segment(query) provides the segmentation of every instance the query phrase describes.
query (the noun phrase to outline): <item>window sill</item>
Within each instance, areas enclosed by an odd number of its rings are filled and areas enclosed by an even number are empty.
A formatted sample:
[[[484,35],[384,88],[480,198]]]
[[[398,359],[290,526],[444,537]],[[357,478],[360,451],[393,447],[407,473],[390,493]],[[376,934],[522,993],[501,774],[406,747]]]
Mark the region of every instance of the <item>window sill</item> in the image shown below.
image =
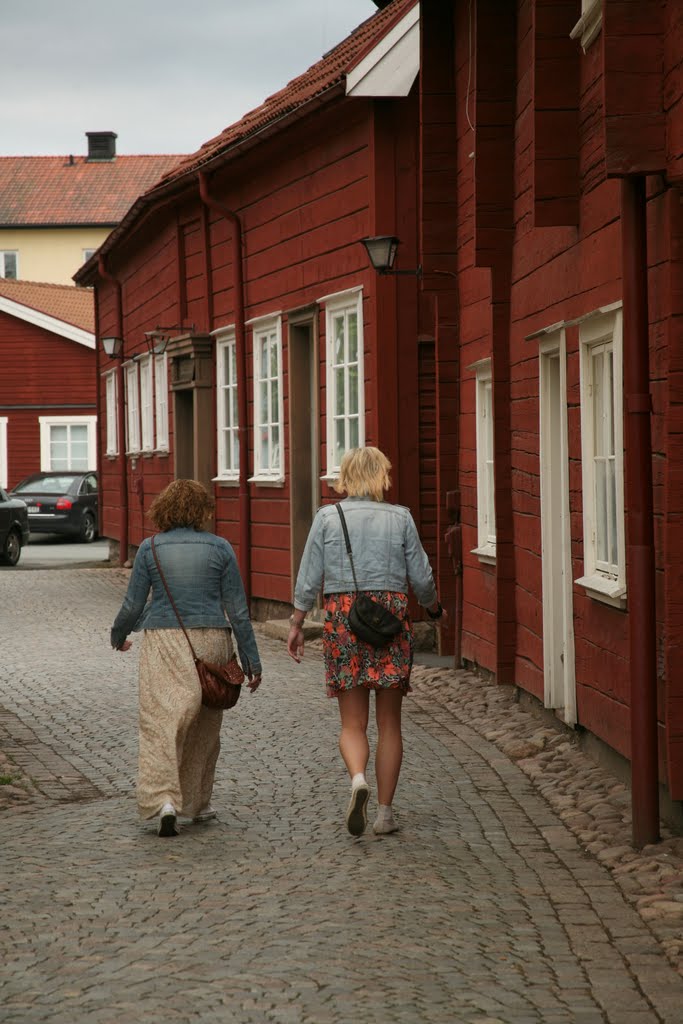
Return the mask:
[[[471,550],[471,553],[475,555],[482,563],[496,565],[496,548],[495,544],[488,543],[484,545]]]
[[[622,583],[597,574],[578,578],[575,583],[586,590],[587,595],[593,599],[622,610],[626,608],[626,586]]]
[[[212,478],[212,483],[213,482],[221,486],[223,486],[235,488],[239,486],[239,477],[221,477],[219,476]]]
[[[168,448],[160,448],[154,450],[154,454],[158,457],[167,457],[171,454]]]
[[[258,486],[267,487],[284,487],[285,481],[284,476],[271,477],[263,476],[254,476],[248,479],[248,483],[254,484]]]
[[[329,472],[324,475],[320,476],[320,481],[330,484],[335,483],[339,478],[339,470],[338,472],[331,474]]]

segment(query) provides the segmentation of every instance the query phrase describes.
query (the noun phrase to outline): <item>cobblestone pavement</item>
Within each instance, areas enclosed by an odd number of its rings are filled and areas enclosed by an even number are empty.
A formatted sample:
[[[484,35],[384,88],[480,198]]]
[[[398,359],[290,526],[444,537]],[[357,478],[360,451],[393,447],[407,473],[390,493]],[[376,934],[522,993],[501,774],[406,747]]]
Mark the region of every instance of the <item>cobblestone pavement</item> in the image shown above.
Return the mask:
[[[3,574],[0,637],[0,743],[20,779],[2,814],[2,951],[0,999],[3,1024],[183,1022],[258,1024],[344,1024],[354,1021],[467,1024],[679,1024],[683,1014],[683,981],[669,963],[656,936],[607,869],[579,841],[512,758],[457,717],[423,678],[406,707],[406,759],[396,804],[403,830],[394,836],[351,838],[342,826],[347,783],[336,748],[337,710],[323,695],[321,658],[313,650],[300,667],[288,660],[281,642],[263,637],[264,686],[226,715],[215,796],[220,821],[186,828],[176,840],[158,840],[151,824],[136,821],[133,791],[136,751],[136,653],[117,654],[108,647],[108,628],[121,599],[127,574],[110,568]]]

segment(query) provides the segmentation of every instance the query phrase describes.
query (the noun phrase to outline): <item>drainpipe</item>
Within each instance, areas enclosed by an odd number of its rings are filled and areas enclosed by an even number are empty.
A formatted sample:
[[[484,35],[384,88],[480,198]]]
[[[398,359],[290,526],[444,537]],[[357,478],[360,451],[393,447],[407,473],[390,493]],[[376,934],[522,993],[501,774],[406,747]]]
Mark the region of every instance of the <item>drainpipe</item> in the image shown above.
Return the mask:
[[[626,510],[630,662],[631,670],[631,719],[632,823],[634,847],[639,848],[659,840],[659,812],[655,576],[651,427],[651,400],[649,390],[649,325],[647,279],[646,199],[644,175],[624,178],[621,183],[622,258],[623,262],[623,330],[625,417],[625,476],[627,487]]]
[[[123,350],[118,360],[117,391],[117,424],[119,451],[119,464],[120,546],[119,563],[123,567],[128,559],[128,495],[127,462],[125,450],[125,418],[124,393]],[[101,255],[98,259],[98,270],[100,277],[112,283],[116,289],[117,329],[117,335],[123,340],[123,319],[122,288],[121,284],[105,267],[104,259]]]
[[[102,440],[101,393],[101,347],[98,343],[99,309],[98,290],[94,289],[95,338],[96,380],[96,463],[95,468],[98,474],[98,480],[102,481],[101,464]],[[98,499],[98,520],[97,524],[98,536],[102,536],[103,510],[102,501]]]
[[[246,333],[245,326],[242,225],[239,215],[209,195],[208,187],[208,175],[200,170],[198,174],[200,199],[205,206],[229,220],[232,226],[232,259],[234,271],[234,299],[239,429],[239,561],[248,604],[251,600],[250,498],[248,479],[248,423]]]

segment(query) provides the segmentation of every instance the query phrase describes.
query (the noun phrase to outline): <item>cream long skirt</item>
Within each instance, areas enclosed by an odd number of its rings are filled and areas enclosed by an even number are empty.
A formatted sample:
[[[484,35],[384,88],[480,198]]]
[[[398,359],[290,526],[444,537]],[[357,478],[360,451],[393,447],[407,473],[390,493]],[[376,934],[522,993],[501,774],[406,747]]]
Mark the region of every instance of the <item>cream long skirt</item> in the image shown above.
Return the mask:
[[[172,803],[179,814],[193,818],[210,803],[214,780],[215,768],[220,748],[220,731],[223,712],[202,706],[200,685],[187,640],[179,628],[144,631],[139,670],[139,767],[137,795],[139,813],[144,819],[158,815],[165,803]],[[209,661],[223,663],[232,655],[231,637],[228,629],[188,629],[197,655]]]

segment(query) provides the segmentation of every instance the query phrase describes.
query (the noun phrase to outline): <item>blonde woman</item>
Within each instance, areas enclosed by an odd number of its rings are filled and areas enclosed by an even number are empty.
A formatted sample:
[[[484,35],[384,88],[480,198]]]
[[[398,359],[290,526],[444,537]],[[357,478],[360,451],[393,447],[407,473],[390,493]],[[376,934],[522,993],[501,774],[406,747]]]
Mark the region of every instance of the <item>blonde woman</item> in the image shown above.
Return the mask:
[[[190,649],[157,569],[150,538],[145,538],[138,549],[125,598],[111,630],[111,647],[124,652],[131,648],[130,631],[144,631],[139,666],[139,740],[138,809],[143,818],[159,817],[159,836],[177,836],[177,816],[182,815],[202,823],[218,816],[210,803],[219,749],[222,711],[202,706],[200,685]],[[215,505],[207,490],[199,481],[182,479],[170,483],[151,504],[148,515],[158,531],[154,539],[156,552],[170,591],[198,656],[214,663],[225,664],[232,655],[232,635],[236,640],[239,658],[252,692],[260,685],[262,668],[237,562],[231,544],[204,529]]]
[[[335,489],[348,497],[340,503],[346,520],[359,592],[365,592],[401,619],[401,631],[387,646],[376,648],[354,636],[347,618],[356,590],[340,517],[334,504],[318,509],[308,537],[296,583],[288,644],[289,655],[298,662],[304,654],[303,623],[307,611],[313,607],[318,593],[323,589],[325,614],[323,645],[328,697],[337,697],[341,719],[340,750],[351,780],[351,795],[346,816],[347,829],[356,837],[366,830],[369,793],[366,772],[369,756],[367,733],[370,689],[375,691],[378,740],[375,761],[378,810],[373,829],[376,834],[390,834],[399,828],[391,810],[403,756],[401,717],[403,695],[408,693],[413,654],[413,630],[408,614],[408,582],[420,603],[435,621],[443,617],[430,566],[409,509],[383,501],[390,484],[390,460],[378,449],[370,446],[350,450],[344,455]]]

